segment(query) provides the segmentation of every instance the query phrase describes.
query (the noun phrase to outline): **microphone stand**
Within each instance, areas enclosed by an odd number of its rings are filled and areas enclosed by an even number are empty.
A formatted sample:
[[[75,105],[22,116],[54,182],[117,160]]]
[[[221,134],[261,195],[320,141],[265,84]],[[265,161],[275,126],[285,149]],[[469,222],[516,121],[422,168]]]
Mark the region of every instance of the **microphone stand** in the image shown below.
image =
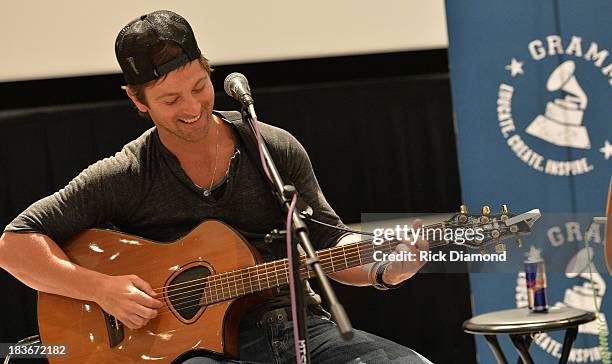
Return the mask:
[[[353,334],[352,327],[343,307],[339,302],[323,269],[310,241],[307,226],[295,208],[291,217],[292,221],[291,230],[285,233],[293,235],[301,246],[306,254],[305,264],[307,272],[311,271],[315,273],[322,291],[322,295],[326,298],[333,316],[336,321],[338,329],[343,339],[348,340],[352,338]],[[288,214],[293,196],[298,194],[295,186],[284,183],[265,144],[258,139],[255,124],[257,120],[254,107],[252,103],[242,110],[243,119],[249,124],[259,148],[263,154],[271,179],[272,191],[277,198],[282,210]],[[307,344],[306,308],[304,304],[303,285],[303,278],[300,274],[299,254],[295,242],[292,246],[293,261],[287,264],[292,264],[296,293],[296,305],[299,349],[301,357],[301,363],[310,363],[310,355]]]

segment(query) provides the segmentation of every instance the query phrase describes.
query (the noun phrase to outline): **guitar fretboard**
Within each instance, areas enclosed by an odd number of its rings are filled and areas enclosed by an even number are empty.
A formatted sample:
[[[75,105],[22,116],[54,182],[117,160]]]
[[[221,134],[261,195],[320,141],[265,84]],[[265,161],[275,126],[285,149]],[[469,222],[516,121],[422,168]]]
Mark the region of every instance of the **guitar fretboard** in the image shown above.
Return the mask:
[[[289,271],[287,258],[269,262],[246,268],[214,275],[208,277],[200,304],[206,305],[243,296],[249,294],[285,285],[289,282],[288,277]],[[318,251],[317,254],[323,271],[328,274],[344,270],[373,262],[375,250],[379,250],[383,253],[391,253],[395,248],[398,242],[386,242],[381,245],[374,245],[372,240],[344,245]],[[303,255],[300,260],[300,276],[304,279],[310,278],[314,273],[306,268]]]
[[[235,298],[288,284],[288,277],[289,271],[287,258],[265,263],[250,267],[209,276],[198,283],[198,291],[203,293],[200,299],[200,305],[207,305]],[[386,254],[394,252],[399,240],[386,241],[379,245],[373,243],[373,239],[344,245],[321,250],[316,253],[320,261],[321,267],[326,274],[337,272],[374,262],[374,256],[376,251]],[[305,257],[301,256],[300,275],[304,280],[310,278],[315,273],[305,267]],[[430,248],[448,244],[444,240],[440,239],[429,240]],[[434,224],[438,227],[442,224]]]

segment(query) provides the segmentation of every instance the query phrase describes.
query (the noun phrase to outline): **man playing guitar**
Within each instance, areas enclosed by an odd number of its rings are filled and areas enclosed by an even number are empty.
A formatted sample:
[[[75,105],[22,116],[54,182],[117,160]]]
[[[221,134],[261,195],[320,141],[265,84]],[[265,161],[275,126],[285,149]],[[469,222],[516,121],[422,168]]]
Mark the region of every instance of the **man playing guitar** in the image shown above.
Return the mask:
[[[247,237],[266,261],[287,257],[283,242],[263,243],[261,236],[282,224],[281,212],[237,132],[240,116],[235,112],[213,111],[214,94],[208,60],[201,54],[190,26],[182,17],[169,11],[156,11],[133,20],[120,31],[115,44],[117,57],[125,78],[127,94],[140,113],[151,119],[155,126],[127,145],[119,152],[88,167],[61,190],[34,203],[7,226],[0,240],[0,266],[30,287],[39,291],[95,303],[131,330],[143,329],[156,318],[162,305],[160,293],[138,275],[107,275],[71,262],[61,246],[82,230],[110,222],[116,230],[160,242],[171,242],[187,234],[203,221],[213,219],[226,223]],[[353,341],[342,341],[328,314],[320,307],[320,297],[308,288],[308,327],[312,360],[316,363],[366,362],[371,363],[430,363],[411,349],[356,329]],[[289,362],[294,360],[292,322],[286,310],[290,303],[287,289],[280,289],[271,299],[246,314],[239,329],[239,359],[251,362]],[[285,180],[294,184],[305,202],[314,209],[314,218],[338,227],[344,226],[321,192],[306,152],[297,140],[285,130],[261,123],[261,132]],[[423,262],[388,262],[355,267],[331,274],[336,281],[355,286],[373,285],[381,289],[393,288],[416,273]],[[335,229],[309,224],[310,236],[317,250],[354,242],[359,238]],[[187,363],[237,362],[212,353],[199,352],[197,357],[187,358]],[[429,249],[427,241],[420,240],[413,244],[399,244],[397,249],[416,251]]]

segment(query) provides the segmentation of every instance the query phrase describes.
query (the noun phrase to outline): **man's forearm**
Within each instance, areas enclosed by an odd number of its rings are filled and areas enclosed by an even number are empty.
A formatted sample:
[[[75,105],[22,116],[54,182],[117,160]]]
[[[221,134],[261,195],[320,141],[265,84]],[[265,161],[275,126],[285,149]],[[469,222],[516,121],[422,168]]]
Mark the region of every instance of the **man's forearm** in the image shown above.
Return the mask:
[[[350,285],[357,286],[366,286],[371,285],[369,278],[369,274],[371,267],[374,263],[371,263],[361,266],[354,267],[349,269],[337,272],[329,275],[333,279],[338,282]],[[344,245],[356,242],[362,239],[359,234],[351,234],[350,235],[344,236],[336,246]]]
[[[375,263],[370,263],[365,265],[351,268],[346,270],[330,274],[330,277],[335,280],[342,283],[355,286],[367,286],[373,284],[371,271],[372,267]],[[382,281],[388,284],[397,284],[411,277],[416,273],[413,272],[404,272],[393,274],[389,274],[389,269],[385,269],[382,275]],[[344,245],[360,241],[362,236],[355,234],[344,236],[337,245]]]
[[[51,239],[45,235],[36,233],[15,233],[7,232],[0,237],[0,266],[25,284],[33,289],[83,300],[95,301],[95,294],[104,275],[100,273],[87,269],[72,263],[58,245]]]

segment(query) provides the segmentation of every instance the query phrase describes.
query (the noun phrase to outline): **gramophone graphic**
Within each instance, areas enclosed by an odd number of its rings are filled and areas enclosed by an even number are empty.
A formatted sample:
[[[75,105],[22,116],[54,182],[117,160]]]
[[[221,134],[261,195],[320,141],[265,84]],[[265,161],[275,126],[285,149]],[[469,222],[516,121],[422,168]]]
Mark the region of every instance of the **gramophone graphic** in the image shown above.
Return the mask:
[[[554,102],[548,102],[545,111],[545,115],[538,115],[526,129],[527,133],[534,136],[556,145],[577,148],[590,149],[590,141],[586,127],[582,125],[584,113],[588,102],[588,97],[578,83],[575,76],[575,64],[571,59],[560,64],[551,74],[548,79],[546,87],[548,91],[553,92],[559,90],[566,92],[568,94],[562,99],[555,99]]]
[[[571,307],[593,312],[601,308],[601,305],[606,292],[606,283],[601,274],[599,273],[592,260],[594,249],[591,247],[584,247],[571,258],[566,267],[565,274],[568,279],[575,279],[582,285],[575,285],[565,290],[563,302],[556,302],[555,307]],[[608,331],[606,318],[604,314],[600,312],[599,317],[600,323],[594,321],[579,326],[579,332],[596,335],[598,334],[598,325],[602,325],[605,331]]]

